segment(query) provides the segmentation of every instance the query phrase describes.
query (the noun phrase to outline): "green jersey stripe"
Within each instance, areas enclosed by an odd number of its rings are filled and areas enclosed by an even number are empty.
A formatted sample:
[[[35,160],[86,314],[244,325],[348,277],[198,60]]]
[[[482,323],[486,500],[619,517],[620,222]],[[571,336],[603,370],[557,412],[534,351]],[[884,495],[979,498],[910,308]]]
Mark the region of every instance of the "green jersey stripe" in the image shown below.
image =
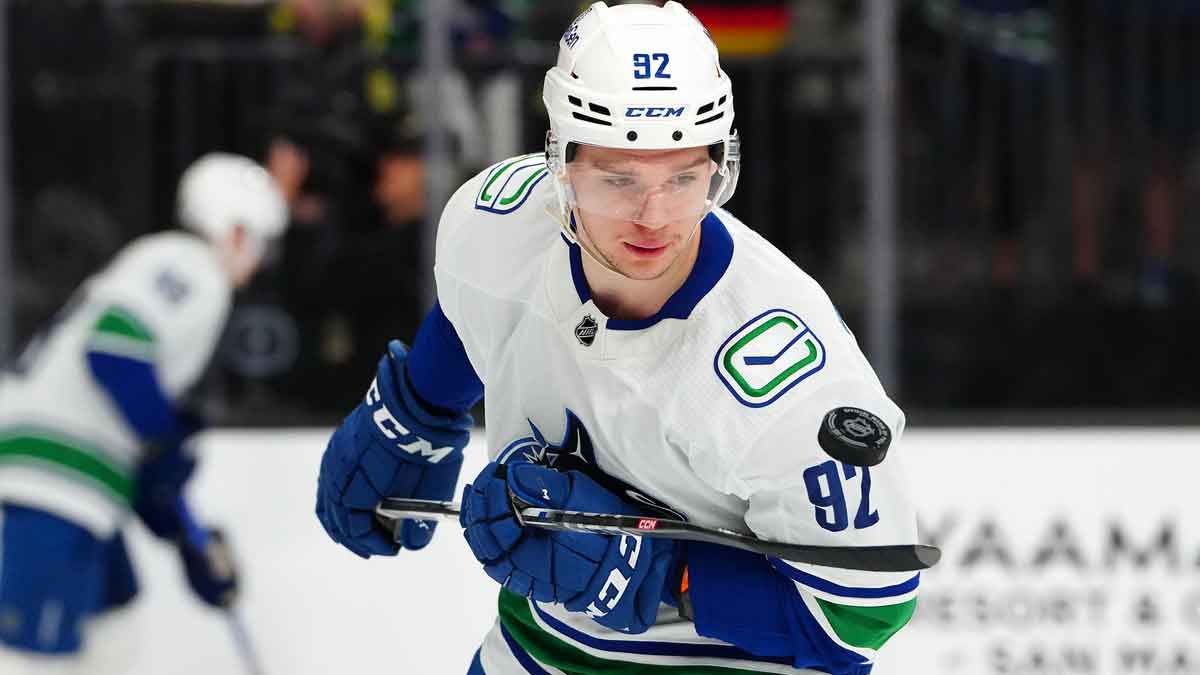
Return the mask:
[[[506,160],[489,170],[483,185],[476,196],[475,209],[497,214],[505,214],[513,212],[521,206],[532,192],[534,188],[549,172],[545,165],[544,154],[534,153]]]
[[[756,672],[737,668],[691,664],[663,665],[624,662],[596,657],[556,637],[539,626],[534,618],[527,599],[501,588],[499,599],[499,616],[502,624],[522,648],[542,664],[559,669],[570,675],[682,675],[686,674],[709,675],[751,675]]]
[[[877,650],[885,643],[911,619],[916,607],[916,598],[898,604],[879,606],[855,606],[838,604],[817,598],[817,602],[834,631],[843,642],[854,647]]]
[[[129,472],[105,460],[98,452],[80,448],[47,438],[25,435],[16,435],[0,438],[0,464],[8,462],[18,462],[48,465],[95,488],[99,488],[123,504],[131,504],[134,492],[134,478]]]
[[[492,174],[481,190],[479,198],[485,202],[489,202],[494,198],[487,193],[493,183],[513,165],[526,157],[519,157],[502,166]]]
[[[116,335],[132,340],[149,343],[153,343],[155,339],[153,333],[133,314],[117,306],[111,306],[105,310],[93,327],[93,331],[97,333]]]

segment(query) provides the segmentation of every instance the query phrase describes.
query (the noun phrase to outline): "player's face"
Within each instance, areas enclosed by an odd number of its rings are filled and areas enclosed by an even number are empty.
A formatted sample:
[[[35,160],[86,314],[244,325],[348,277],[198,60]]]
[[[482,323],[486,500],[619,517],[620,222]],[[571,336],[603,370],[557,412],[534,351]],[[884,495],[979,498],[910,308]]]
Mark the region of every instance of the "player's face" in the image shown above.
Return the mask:
[[[717,168],[704,147],[669,150],[624,150],[580,145],[575,158],[568,166],[568,178],[575,196],[577,215],[583,230],[592,247],[610,266],[630,278],[645,280],[661,277],[694,241],[693,235],[707,208],[710,185]]]

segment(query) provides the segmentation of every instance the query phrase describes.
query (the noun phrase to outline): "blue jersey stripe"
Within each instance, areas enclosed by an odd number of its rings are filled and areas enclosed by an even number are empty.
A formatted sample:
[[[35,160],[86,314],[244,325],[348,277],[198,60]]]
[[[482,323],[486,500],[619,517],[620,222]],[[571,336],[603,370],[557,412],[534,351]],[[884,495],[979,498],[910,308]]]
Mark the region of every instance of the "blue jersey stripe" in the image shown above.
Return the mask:
[[[652,641],[620,640],[608,640],[589,635],[573,628],[545,612],[537,603],[531,602],[532,607],[540,619],[556,632],[575,641],[593,648],[611,652],[619,652],[663,656],[716,658],[745,660],[788,665],[792,665],[792,659],[788,658],[757,656],[733,646],[710,644],[694,644]]]
[[[486,675],[486,674],[481,665],[481,649],[477,649],[474,655],[468,670],[467,675]]]
[[[519,664],[523,667],[532,675],[551,675],[547,671],[540,666],[517,642],[502,623],[500,626],[501,633],[509,648]]]
[[[700,223],[700,241],[697,259],[690,274],[683,284],[667,301],[657,313],[644,319],[608,319],[605,325],[608,330],[644,330],[668,318],[686,320],[695,307],[716,285],[723,277],[731,262],[734,248],[734,242],[726,227],[715,214],[710,212]],[[569,257],[573,283],[581,303],[587,303],[592,297],[583,269],[580,246],[570,242],[560,234],[569,248]],[[570,225],[575,228],[574,214]]]
[[[896,585],[877,588],[849,587],[840,585],[799,570],[776,558],[771,558],[770,562],[776,571],[804,585],[829,594],[854,598],[884,598],[905,595],[917,589],[920,579],[920,573],[914,575],[911,579]]]

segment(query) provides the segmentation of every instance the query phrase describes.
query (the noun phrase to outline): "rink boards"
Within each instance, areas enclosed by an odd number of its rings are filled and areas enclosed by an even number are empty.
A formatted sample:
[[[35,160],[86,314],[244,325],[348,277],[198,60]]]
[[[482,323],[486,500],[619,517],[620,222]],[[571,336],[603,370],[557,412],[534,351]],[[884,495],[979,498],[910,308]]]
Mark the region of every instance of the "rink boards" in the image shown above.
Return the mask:
[[[901,453],[920,509],[923,537],[944,548],[944,563],[923,575],[920,604],[914,622],[884,649],[877,674],[890,675],[1200,674],[1200,430],[1142,429],[1050,430],[915,430],[909,431]],[[427,550],[390,559],[361,560],[329,543],[312,514],[316,469],[328,431],[244,432],[212,432],[202,445],[203,463],[192,492],[197,511],[227,527],[240,555],[247,582],[242,611],[268,673],[319,674],[335,672],[462,673],[494,614],[494,583],[481,573],[455,528],[445,526]],[[146,590],[138,631],[143,636],[136,672],[169,675],[243,672],[223,619],[188,598],[173,555],[138,532],[133,540]],[[472,478],[484,460],[476,447],[462,473]]]

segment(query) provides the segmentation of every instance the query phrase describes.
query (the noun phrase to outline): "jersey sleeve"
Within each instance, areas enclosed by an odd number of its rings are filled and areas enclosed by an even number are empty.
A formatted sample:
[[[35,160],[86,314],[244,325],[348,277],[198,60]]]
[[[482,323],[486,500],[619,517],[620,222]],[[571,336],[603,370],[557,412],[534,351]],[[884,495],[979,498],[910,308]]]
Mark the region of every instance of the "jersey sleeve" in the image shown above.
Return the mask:
[[[861,546],[917,543],[916,516],[906,488],[902,465],[903,414],[873,381],[847,379],[826,384],[792,405],[733,462],[724,487],[747,500],[745,523],[760,538],[810,545]],[[697,630],[759,653],[786,653],[795,658],[797,667],[825,668],[834,673],[867,673],[878,649],[908,622],[915,608],[920,576],[917,572],[867,572],[808,565],[718,547],[689,546],[688,564]],[[894,438],[885,461],[873,467],[854,466],[833,459],[819,447],[815,434],[826,412],[837,406],[854,406],[873,413],[889,426]],[[744,599],[754,597],[762,600],[748,605]]]
[[[92,376],[138,436],[145,442],[169,440],[185,432],[177,410],[180,397],[199,380],[214,351],[228,313],[230,289],[208,245],[185,235],[171,233],[134,244],[88,287],[88,302],[98,309],[86,341],[86,359]]]
[[[485,315],[479,314],[468,316],[470,288],[463,260],[474,245],[469,234],[477,178],[462,185],[449,200],[442,214],[438,228],[434,271],[437,290],[437,303],[442,314],[462,345],[474,372],[486,384],[486,350],[481,348],[487,341]]]
[[[437,300],[445,317],[456,333],[475,372],[486,387],[488,380],[489,366],[496,361],[504,338],[513,330],[515,318],[522,315],[532,294],[531,287],[540,276],[539,256],[555,241],[556,223],[546,215],[545,200],[553,196],[543,155],[539,153],[507,159],[486,169],[462,185],[449,200],[439,220],[434,271],[437,287]]]
[[[133,312],[116,305],[105,307],[99,318],[92,327],[87,346],[86,359],[92,376],[140,439],[146,443],[176,435],[180,425],[174,406],[162,387],[157,371],[158,353],[157,337]]]
[[[431,310],[419,326],[412,349],[406,362],[406,372],[416,393],[423,403],[434,408],[458,412],[469,410],[483,395],[483,385],[466,355],[464,346],[453,325],[449,321],[438,303]]]

